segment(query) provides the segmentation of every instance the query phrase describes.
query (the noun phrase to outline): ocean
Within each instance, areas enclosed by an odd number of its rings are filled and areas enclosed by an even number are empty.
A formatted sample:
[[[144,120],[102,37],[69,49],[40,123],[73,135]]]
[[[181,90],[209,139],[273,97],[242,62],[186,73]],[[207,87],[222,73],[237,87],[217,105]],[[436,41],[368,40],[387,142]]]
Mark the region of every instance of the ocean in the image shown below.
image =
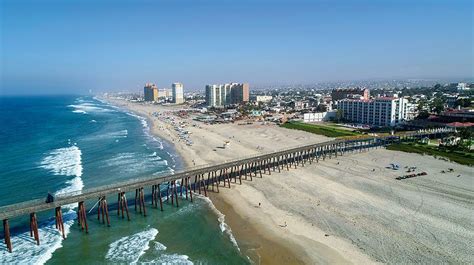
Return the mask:
[[[182,163],[170,144],[150,134],[146,119],[110,105],[92,96],[38,96],[34,97],[0,97],[0,207],[6,205],[33,199],[44,199],[48,192],[58,195],[70,193],[126,180],[153,175],[169,174],[182,167]],[[8,253],[2,239],[0,246],[0,264],[12,263],[25,264],[106,264],[127,263],[176,264],[246,264],[251,263],[247,257],[242,255],[229,227],[225,223],[225,217],[212,204],[208,198],[196,195],[194,204],[181,199],[179,208],[164,202],[164,212],[152,207],[148,199],[148,216],[144,217],[133,210],[133,203],[130,199],[131,222],[116,215],[116,196],[108,196],[111,226],[101,224],[96,218],[97,208],[93,208],[96,201],[87,202],[89,234],[82,232],[76,221],[76,204],[62,207],[67,237],[64,241],[54,225],[54,211],[38,213],[41,245],[37,246],[29,235],[29,224],[26,216],[10,220],[12,236],[13,253]],[[146,192],[150,194],[150,187],[145,187]],[[133,200],[134,193],[126,196]]]

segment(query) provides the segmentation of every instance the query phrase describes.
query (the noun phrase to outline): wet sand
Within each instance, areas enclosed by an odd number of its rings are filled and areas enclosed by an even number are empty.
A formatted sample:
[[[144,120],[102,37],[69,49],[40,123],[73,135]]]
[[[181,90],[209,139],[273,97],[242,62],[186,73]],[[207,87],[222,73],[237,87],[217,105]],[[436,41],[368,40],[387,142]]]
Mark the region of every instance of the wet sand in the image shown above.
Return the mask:
[[[379,149],[364,153],[351,154],[298,168],[269,175],[223,189],[212,198],[217,208],[228,216],[226,220],[238,240],[257,246],[265,246],[254,251],[262,258],[262,264],[271,264],[285,259],[274,256],[281,251],[292,260],[310,264],[431,263],[474,263],[472,241],[474,234],[472,211],[474,200],[474,188],[472,168],[426,156]],[[214,163],[303,144],[326,141],[330,138],[260,123],[249,125],[226,124],[208,125],[192,121],[189,117],[178,118],[168,112],[181,107],[147,105],[118,101],[122,105],[149,118],[153,122],[152,132],[173,143],[188,166]],[[169,121],[151,116],[154,111],[187,123],[186,129],[190,131],[194,144],[190,147],[180,140]],[[427,176],[399,181],[394,178],[405,173],[406,166],[417,166],[417,172],[427,171]],[[389,168],[389,163],[400,163],[401,169],[396,171]],[[440,172],[452,167],[455,173],[445,174]],[[231,142],[227,147],[221,148],[225,141]],[[262,207],[256,207],[260,201]],[[272,251],[280,248],[284,250]]]
[[[297,253],[297,246],[288,242],[281,242],[278,238],[274,237],[267,233],[262,233],[258,227],[255,227],[248,218],[242,218],[234,209],[230,204],[223,200],[221,200],[219,194],[210,193],[209,196],[216,208],[225,215],[226,223],[231,227],[233,234],[237,241],[242,254],[248,257],[257,264],[272,264],[277,265],[296,264],[305,264],[304,260],[308,260],[304,252]]]

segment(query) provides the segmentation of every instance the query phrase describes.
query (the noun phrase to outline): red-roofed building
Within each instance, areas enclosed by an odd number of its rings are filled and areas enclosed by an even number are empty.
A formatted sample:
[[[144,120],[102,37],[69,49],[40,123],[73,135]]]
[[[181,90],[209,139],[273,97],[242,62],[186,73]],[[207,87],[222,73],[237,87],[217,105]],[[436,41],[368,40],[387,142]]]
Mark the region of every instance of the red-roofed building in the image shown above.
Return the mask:
[[[470,122],[454,122],[446,124],[446,126],[451,127],[459,128],[464,127],[470,127],[474,126],[474,123]]]

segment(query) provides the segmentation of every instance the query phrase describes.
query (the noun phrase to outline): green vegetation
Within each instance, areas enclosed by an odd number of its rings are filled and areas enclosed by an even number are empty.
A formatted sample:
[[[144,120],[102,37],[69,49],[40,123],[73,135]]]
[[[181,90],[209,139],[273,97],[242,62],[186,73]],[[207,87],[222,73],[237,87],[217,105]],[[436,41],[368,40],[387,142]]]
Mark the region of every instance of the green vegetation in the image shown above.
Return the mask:
[[[431,155],[437,157],[442,157],[447,158],[452,161],[465,165],[470,165],[470,166],[474,165],[474,152],[465,151],[460,148],[443,148],[435,146],[412,143],[402,143],[400,144],[393,144],[387,147],[388,150],[393,150],[407,152],[411,153],[426,154]]]
[[[292,129],[301,130],[312,133],[322,135],[329,137],[337,137],[352,136],[356,136],[360,135],[359,133],[347,130],[337,128],[337,125],[332,126],[330,125],[318,125],[299,122],[288,122],[286,123],[281,125],[281,127]]]

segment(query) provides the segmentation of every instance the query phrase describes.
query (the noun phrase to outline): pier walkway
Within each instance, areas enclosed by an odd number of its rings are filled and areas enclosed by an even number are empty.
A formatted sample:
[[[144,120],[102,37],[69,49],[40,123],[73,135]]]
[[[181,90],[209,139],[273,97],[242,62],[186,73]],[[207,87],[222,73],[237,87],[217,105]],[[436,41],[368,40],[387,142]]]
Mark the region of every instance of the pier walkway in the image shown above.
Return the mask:
[[[0,218],[3,222],[4,233],[3,237],[9,252],[13,251],[10,235],[9,219],[30,214],[30,234],[39,246],[38,221],[35,213],[55,209],[56,227],[65,238],[61,206],[77,203],[78,222],[84,232],[88,233],[87,216],[84,202],[91,200],[98,201],[97,214],[100,222],[110,225],[109,210],[107,199],[108,195],[117,194],[117,214],[130,221],[128,202],[126,193],[135,191],[134,209],[146,217],[145,187],[151,188],[151,207],[163,209],[163,197],[170,199],[172,204],[179,207],[178,198],[192,201],[192,194],[198,192],[207,196],[207,191],[219,191],[219,187],[230,187],[232,183],[237,184],[242,184],[242,179],[250,180],[263,174],[284,170],[325,159],[339,156],[349,152],[359,152],[385,146],[389,144],[405,141],[410,141],[422,138],[440,138],[456,131],[450,127],[382,137],[366,136],[349,139],[340,139],[319,143],[302,145],[291,148],[223,162],[218,164],[201,165],[172,173],[167,175],[147,177],[120,182],[109,185],[88,189],[74,193],[64,194],[55,198],[54,202],[47,203],[41,199],[28,201],[0,207]]]

